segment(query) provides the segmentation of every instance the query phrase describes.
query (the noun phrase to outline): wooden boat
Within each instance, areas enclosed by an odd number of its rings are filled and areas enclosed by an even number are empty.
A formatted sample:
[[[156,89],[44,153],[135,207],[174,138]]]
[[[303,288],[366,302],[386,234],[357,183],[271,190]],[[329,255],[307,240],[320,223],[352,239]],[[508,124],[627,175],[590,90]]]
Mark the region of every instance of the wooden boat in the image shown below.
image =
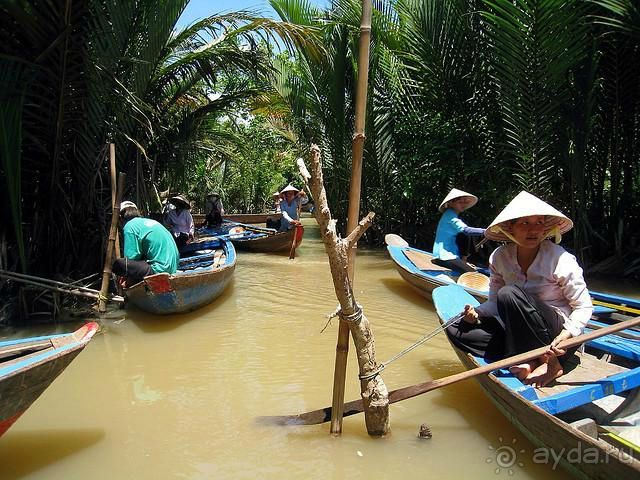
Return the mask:
[[[178,270],[175,274],[162,273],[148,276],[142,281],[126,289],[125,294],[128,300],[137,307],[150,313],[159,314],[168,314],[188,312],[210,303],[222,293],[230,281],[234,272],[236,264],[236,254],[235,249],[229,240],[215,238],[189,244],[181,252],[181,258]]]
[[[456,283],[463,286],[467,292],[480,301],[484,301],[488,296],[488,271],[484,268],[480,268],[478,273],[471,272],[462,274],[432,263],[433,257],[431,253],[408,246],[405,241],[396,235],[390,234],[386,238],[388,244],[387,249],[394,264],[401,277],[420,294],[430,299],[433,290],[437,287]],[[590,290],[592,301],[599,315],[609,314],[617,311],[636,315],[640,315],[640,300]]]
[[[290,252],[295,236],[295,249],[302,243],[304,232],[304,228],[301,224],[285,232],[280,232],[273,229],[270,229],[241,224],[236,222],[229,222],[222,226],[221,229],[215,230],[205,228],[200,230],[200,235],[221,236],[228,238],[234,245],[237,249],[242,250],[258,252]]]
[[[639,479],[640,474],[640,337],[636,330],[626,330],[618,334],[605,336],[587,343],[585,351],[576,355],[572,365],[565,367],[566,373],[549,386],[537,389],[524,384],[506,370],[495,371],[489,375],[476,377],[484,391],[497,407],[536,447],[532,457],[536,463],[549,463],[552,467],[557,462],[568,471],[579,478],[600,479]],[[446,321],[460,312],[465,304],[478,305],[477,301],[457,284],[435,288],[433,298],[441,323]],[[469,370],[487,364],[484,360],[457,349],[452,345],[465,368]],[[517,452],[508,444],[497,449],[509,448],[514,460],[508,467],[517,468]],[[593,329],[599,322],[591,321],[590,325]]]
[[[247,214],[227,214],[223,215],[223,220],[248,224],[265,224],[268,218],[281,219],[281,213],[277,213],[271,212],[273,213]],[[201,225],[205,219],[205,214],[194,214],[192,216],[196,225]]]
[[[72,333],[28,338],[16,340],[0,341],[0,437],[15,422],[44,391],[64,370],[83,349],[91,339],[98,329],[98,323],[91,322]]]
[[[388,235],[384,238],[387,242],[387,249],[399,274],[406,281],[421,295],[431,298],[431,293],[436,287],[457,283],[461,277],[460,273],[433,263],[433,255],[429,252],[410,247],[407,243],[396,240],[401,237],[394,235]],[[488,278],[485,274],[486,279],[484,283],[477,281],[465,287],[476,299],[486,299],[488,295]],[[467,275],[463,278],[479,278]]]

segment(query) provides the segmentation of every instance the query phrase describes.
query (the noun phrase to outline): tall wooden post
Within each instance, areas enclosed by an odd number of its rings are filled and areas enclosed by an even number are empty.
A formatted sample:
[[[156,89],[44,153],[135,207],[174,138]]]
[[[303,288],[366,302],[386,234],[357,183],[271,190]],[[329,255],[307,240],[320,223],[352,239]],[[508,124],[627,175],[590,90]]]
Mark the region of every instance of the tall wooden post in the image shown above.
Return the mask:
[[[339,317],[341,323],[345,323],[352,335],[359,367],[361,387],[361,394],[367,430],[370,435],[377,436],[387,434],[389,427],[389,393],[379,373],[379,365],[376,360],[374,337],[368,320],[361,306],[357,304],[348,273],[348,256],[353,247],[372,222],[374,215],[372,211],[361,220],[346,238],[340,238],[336,230],[336,220],[332,219],[326,196],[321,165],[320,149],[313,144],[310,157],[312,174],[308,172],[302,160],[297,161],[302,176],[310,187],[316,201],[314,215],[319,225],[322,239],[327,253],[336,295],[340,305],[335,315]]]
[[[358,224],[360,202],[362,162],[365,134],[370,38],[372,9],[371,0],[363,0],[360,33],[358,64],[358,77],[355,106],[356,110],[354,134],[352,142],[352,167],[347,224],[347,233],[350,234]],[[342,425],[346,372],[349,346],[349,326],[344,320],[340,320],[336,350],[332,406],[331,433],[337,435],[342,432]],[[355,263],[355,254],[356,244],[348,251],[348,258],[349,264],[348,275],[353,286]]]
[[[101,288],[99,298],[98,307],[99,313],[104,313],[106,310],[106,305],[108,297],[109,283],[111,277],[113,256],[114,249],[117,232],[119,216],[119,205],[121,201],[124,190],[124,186],[126,177],[126,173],[120,173],[118,179],[116,197],[116,203],[112,211],[112,218],[110,228],[102,280]]]
[[[116,161],[115,144],[110,142],[109,155],[110,153],[110,170],[111,182],[112,204],[112,209],[116,209],[120,206],[116,203],[117,181],[117,174]],[[120,246],[118,240],[118,233],[116,229],[115,250],[115,254],[116,258],[120,258]]]

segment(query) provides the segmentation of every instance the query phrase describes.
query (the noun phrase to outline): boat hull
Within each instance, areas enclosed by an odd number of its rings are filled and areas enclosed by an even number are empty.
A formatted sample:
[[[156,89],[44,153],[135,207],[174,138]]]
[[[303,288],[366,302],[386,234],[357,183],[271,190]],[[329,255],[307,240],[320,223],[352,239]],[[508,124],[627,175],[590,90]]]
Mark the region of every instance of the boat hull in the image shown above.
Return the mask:
[[[535,389],[524,385],[505,371],[499,378],[493,374],[475,377],[484,392],[503,415],[533,443],[537,449],[532,457],[544,463],[545,457],[552,466],[558,462],[565,469],[578,478],[601,479],[625,479],[640,478],[640,461],[599,439],[591,437],[535,404],[531,400],[550,399],[550,386],[543,389]],[[455,312],[461,311],[465,303],[473,303],[473,299],[460,290],[456,293],[445,291],[455,287],[447,287],[436,292],[435,306],[442,323]],[[452,347],[466,370],[471,370],[484,365],[476,357],[459,349],[450,341]],[[613,377],[597,376],[577,382],[568,379],[570,371],[565,378],[566,385],[574,384],[573,388],[579,389],[584,385],[607,383]],[[566,407],[565,412],[584,404],[577,396],[574,404]],[[563,389],[560,394],[568,395],[569,390]],[[595,395],[586,400],[587,404],[594,399]],[[581,357],[581,363],[589,359]]]
[[[226,214],[223,216],[223,220],[248,224],[265,224],[268,218],[279,219],[281,218],[281,213],[263,213],[259,214]],[[194,224],[199,225],[205,221],[205,214],[193,214]]]
[[[4,361],[0,361],[0,437],[4,434],[37,399],[77,356],[84,348],[98,329],[98,324],[91,322],[72,334],[38,337],[16,341],[0,342],[0,352],[4,351],[9,348],[19,349],[28,343],[45,343],[50,342],[50,346],[29,353],[22,358],[7,357]]]
[[[237,239],[231,238],[232,243],[240,250],[259,252],[289,252],[295,235],[296,249],[302,242],[304,233],[304,229],[301,225],[284,232],[278,232],[274,234],[261,237],[245,239]]]
[[[410,247],[394,246],[388,245],[387,249],[396,269],[402,278],[415,290],[420,294],[431,300],[433,290],[440,286],[455,284],[458,275],[450,270],[431,264],[432,255],[428,252],[423,251]],[[487,299],[488,292],[481,291],[470,288],[464,288],[476,299],[483,301]],[[424,262],[425,269],[419,268],[406,254],[421,256]]]
[[[236,267],[236,256],[234,246],[226,240],[224,246],[226,261],[224,265],[186,273],[180,272],[172,275],[166,274],[158,274],[147,277],[141,282],[127,289],[125,293],[128,300],[138,308],[149,313],[164,315],[189,312],[195,310],[212,302],[221,295],[231,280]]]

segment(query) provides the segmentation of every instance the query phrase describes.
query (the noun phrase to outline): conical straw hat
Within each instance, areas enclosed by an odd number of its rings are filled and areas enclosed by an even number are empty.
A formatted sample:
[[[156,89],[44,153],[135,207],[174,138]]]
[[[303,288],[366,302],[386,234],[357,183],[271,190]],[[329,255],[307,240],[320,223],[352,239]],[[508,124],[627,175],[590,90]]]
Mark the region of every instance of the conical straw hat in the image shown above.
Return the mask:
[[[469,200],[463,210],[470,208],[476,204],[478,200],[476,196],[455,188],[453,188],[447,195],[441,203],[439,207],[439,212],[444,212],[446,203],[456,198],[461,197],[469,197]]]
[[[491,240],[506,242],[513,241],[510,237],[512,225],[510,221],[526,216],[545,215],[545,228],[548,233],[547,236],[556,236],[557,244],[559,241],[559,236],[570,230],[573,226],[573,222],[567,217],[559,211],[537,197],[523,190],[508,204],[489,226],[485,232],[485,236]]]
[[[283,189],[280,193],[283,194],[289,191],[292,191],[297,193],[299,190],[290,184],[288,186]]]
[[[191,206],[189,202],[184,196],[180,195],[175,195],[169,199],[169,202],[178,207],[189,209],[191,208]]]

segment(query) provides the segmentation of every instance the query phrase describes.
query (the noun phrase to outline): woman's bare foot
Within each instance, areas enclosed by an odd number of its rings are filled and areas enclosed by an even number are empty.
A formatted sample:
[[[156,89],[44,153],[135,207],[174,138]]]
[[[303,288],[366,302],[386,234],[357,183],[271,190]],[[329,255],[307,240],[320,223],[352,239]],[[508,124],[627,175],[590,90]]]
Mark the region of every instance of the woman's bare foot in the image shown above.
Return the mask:
[[[563,369],[556,356],[551,355],[551,356],[546,357],[546,362],[544,361],[528,375],[524,382],[537,388],[546,386],[552,381],[559,377],[563,374]]]
[[[509,368],[510,373],[515,376],[520,380],[523,381],[530,375],[532,371],[535,367],[535,365],[528,363],[522,363],[524,364],[515,365]]]

